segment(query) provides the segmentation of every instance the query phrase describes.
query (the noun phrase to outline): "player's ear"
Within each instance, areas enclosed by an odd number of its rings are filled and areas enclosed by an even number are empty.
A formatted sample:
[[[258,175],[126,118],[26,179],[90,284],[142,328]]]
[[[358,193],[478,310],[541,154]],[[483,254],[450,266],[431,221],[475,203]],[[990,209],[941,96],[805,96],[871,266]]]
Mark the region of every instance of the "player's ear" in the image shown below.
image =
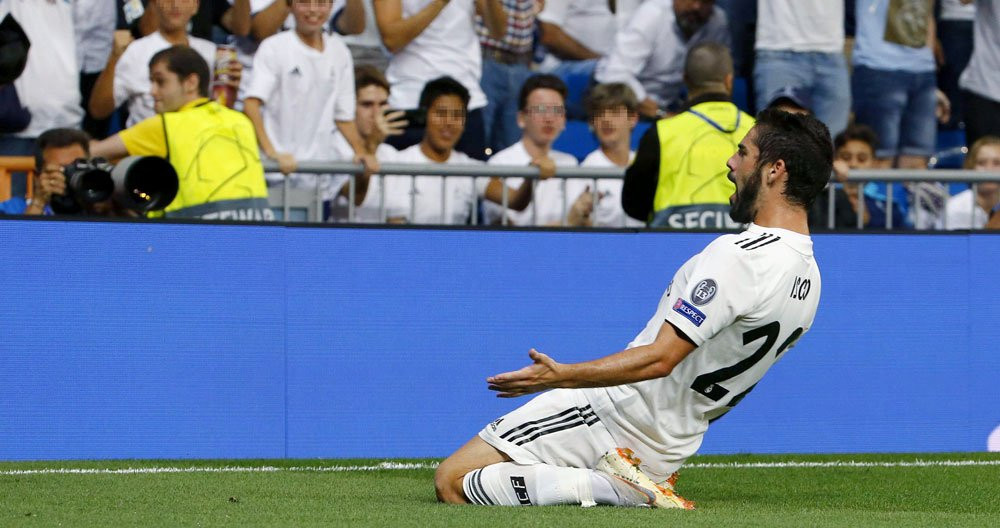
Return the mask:
[[[766,175],[768,184],[774,184],[782,175],[787,173],[787,169],[784,160],[778,158],[771,166]]]

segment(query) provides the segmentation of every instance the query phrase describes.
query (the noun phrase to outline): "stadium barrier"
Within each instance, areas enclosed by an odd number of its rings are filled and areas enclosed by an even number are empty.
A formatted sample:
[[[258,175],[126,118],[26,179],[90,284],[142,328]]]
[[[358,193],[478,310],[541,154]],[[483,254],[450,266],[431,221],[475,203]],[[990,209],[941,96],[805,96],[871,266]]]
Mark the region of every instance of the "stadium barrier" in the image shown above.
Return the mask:
[[[524,366],[530,346],[565,362],[589,359],[621,349],[642,329],[676,269],[717,235],[712,233],[459,229],[133,221],[69,221],[23,218],[0,221],[0,242],[6,253],[0,276],[5,296],[0,332],[0,459],[434,457],[446,455],[491,421],[524,401],[496,399],[486,388],[486,376]],[[986,450],[988,434],[1000,424],[1000,351],[998,347],[1000,234],[984,233],[931,234],[814,234],[815,250],[823,275],[821,306],[811,331],[779,362],[737,408],[712,426],[702,448],[706,453],[929,452]]]
[[[846,181],[861,183],[877,182],[886,183],[886,211],[892,211],[894,199],[894,184],[923,183],[969,183],[975,192],[976,183],[1000,181],[1000,172],[992,172],[950,169],[921,170],[881,169],[881,170],[851,170]],[[515,177],[537,180],[540,174],[536,167],[528,166],[470,165],[408,164],[386,163],[381,166],[380,174],[408,176],[429,175],[446,177]],[[323,209],[323,201],[317,180],[315,190],[292,189],[289,178],[285,177],[278,192],[271,192],[271,206],[281,211],[283,219],[289,219],[293,208],[308,210],[305,220],[319,222]],[[355,221],[354,202],[357,175],[363,172],[363,165],[347,162],[304,162],[298,164],[297,173],[316,174],[349,175],[347,215],[348,222]],[[624,179],[624,170],[612,168],[572,167],[558,167],[554,178],[583,179],[593,180],[593,188],[597,188],[598,179]],[[834,228],[834,206],[836,185],[830,185],[827,190],[828,208],[828,228]],[[379,198],[380,217],[385,218],[385,186],[379,186],[381,192]],[[565,220],[569,207],[569,198],[564,192],[561,217]],[[278,172],[277,163],[267,159],[264,163],[265,171]],[[857,211],[857,228],[863,228],[864,203]],[[894,229],[892,214],[886,214],[886,229]],[[504,184],[502,206],[507,207],[508,187]],[[475,226],[477,217],[477,207],[473,206],[470,215]],[[442,185],[442,209],[446,200],[445,189]],[[411,216],[416,203],[411,196]],[[506,225],[508,218],[504,215],[501,222]],[[920,216],[922,209],[918,208],[916,214]],[[536,206],[533,200],[530,207]]]

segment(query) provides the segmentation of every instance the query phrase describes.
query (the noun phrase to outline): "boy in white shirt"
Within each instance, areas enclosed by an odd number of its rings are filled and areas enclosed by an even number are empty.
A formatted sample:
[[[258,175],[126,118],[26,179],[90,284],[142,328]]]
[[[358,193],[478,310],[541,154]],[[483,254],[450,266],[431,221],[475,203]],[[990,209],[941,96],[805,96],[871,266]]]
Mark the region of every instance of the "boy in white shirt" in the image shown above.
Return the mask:
[[[552,149],[552,144],[563,130],[566,123],[565,108],[566,86],[559,77],[549,74],[531,76],[523,85],[519,97],[518,125],[522,130],[522,137],[520,141],[494,155],[488,162],[492,165],[511,165],[522,166],[531,164],[539,167],[544,178],[534,185],[532,204],[522,211],[512,210],[506,212],[509,224],[544,226],[563,225],[573,200],[586,189],[587,179],[543,179],[555,173],[557,166],[577,166],[577,159],[572,155]],[[484,212],[487,223],[496,223],[503,218],[504,212],[501,206],[487,204]],[[521,178],[507,178],[508,185],[531,186]]]
[[[389,223],[466,224],[475,214],[478,197],[499,205],[503,200],[503,184],[496,178],[447,177],[432,175],[407,176],[394,175],[385,177],[385,218]],[[464,132],[470,98],[469,91],[458,81],[450,77],[443,77],[427,82],[420,96],[419,108],[426,113],[426,128],[421,142],[401,151],[392,158],[394,162],[404,163],[471,165],[480,162],[455,149]],[[509,206],[523,210],[532,200],[531,181],[526,181],[517,189],[507,189]],[[548,178],[553,172],[543,168],[541,177]]]
[[[295,30],[277,34],[264,40],[255,54],[252,78],[247,88],[244,111],[254,124],[262,153],[278,162],[281,173],[291,176],[291,186],[315,189],[321,177],[325,195],[330,193],[332,183],[321,175],[293,174],[299,160],[320,161],[334,161],[340,159],[333,147],[334,135],[339,131],[353,148],[355,161],[363,163],[370,169],[378,168],[374,156],[365,153],[354,122],[355,104],[353,65],[349,52],[338,36],[325,34],[323,30],[332,8],[332,0],[288,0],[295,22]],[[276,174],[267,174],[270,185],[280,184],[283,178]]]
[[[126,32],[116,32],[112,49],[107,65],[96,81],[89,103],[89,109],[92,116],[98,119],[106,118],[120,105],[127,103],[129,116],[125,127],[129,127],[156,114],[149,79],[149,60],[158,52],[174,45],[186,45],[198,52],[211,68],[215,61],[216,45],[210,41],[189,35],[187,31],[188,24],[198,9],[198,0],[175,0],[168,2],[162,0],[153,2],[148,6],[157,14],[158,30],[133,42]]]
[[[482,66],[481,50],[475,28],[475,15],[481,16],[492,37],[502,38],[506,29],[506,16],[501,0],[379,0],[373,3],[376,22],[384,45],[391,54],[386,75],[393,89],[389,104],[395,109],[417,109],[418,98],[426,82],[441,76],[448,76],[460,82],[470,93],[469,111],[465,119],[463,135],[457,149],[478,159],[485,159],[485,128],[483,114],[487,99],[480,85]],[[398,148],[404,148],[419,141],[420,129],[412,125],[404,134],[391,141]]]
[[[388,102],[391,87],[382,73],[370,64],[355,67],[355,83],[356,107],[355,122],[366,152],[375,156],[380,163],[395,161],[399,151],[383,141],[389,136],[398,134],[407,123],[401,119],[403,111],[390,112]],[[384,222],[383,191],[383,175],[360,175],[355,177],[354,194],[354,217],[350,218],[348,202],[352,192],[346,176],[341,179],[340,190],[328,216],[330,221],[338,222],[377,223]],[[353,156],[353,150],[344,137],[338,134],[335,138],[334,147],[343,159]]]
[[[633,91],[624,83],[597,84],[590,93],[586,105],[590,125],[601,146],[583,160],[580,166],[605,168],[616,167],[624,169],[630,164],[636,153],[630,149],[631,134],[638,121],[638,101]],[[570,223],[574,225],[591,225],[599,227],[645,227],[645,223],[628,217],[621,204],[622,179],[601,179],[596,181],[597,201],[595,205],[591,186],[574,201]],[[579,224],[572,222],[576,218],[583,221]]]

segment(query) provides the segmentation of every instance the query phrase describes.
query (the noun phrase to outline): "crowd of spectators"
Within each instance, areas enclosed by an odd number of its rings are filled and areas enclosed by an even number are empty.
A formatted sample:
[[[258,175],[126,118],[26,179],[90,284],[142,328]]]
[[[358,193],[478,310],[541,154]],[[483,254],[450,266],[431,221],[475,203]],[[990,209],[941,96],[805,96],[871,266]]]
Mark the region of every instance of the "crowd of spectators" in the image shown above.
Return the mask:
[[[0,156],[36,156],[35,180],[14,179],[3,213],[52,214],[48,202],[64,191],[58,165],[70,150],[81,157],[149,154],[167,158],[176,167],[182,191],[165,215],[269,220],[259,200],[280,186],[320,192],[327,221],[632,227],[725,227],[731,184],[724,164],[753,122],[752,113],[768,107],[814,113],[834,135],[837,161],[831,189],[811,211],[814,228],[880,228],[982,229],[996,216],[999,184],[988,182],[962,189],[931,183],[896,185],[848,183],[848,171],[874,168],[923,169],[933,163],[942,131],[958,131],[969,146],[966,169],[1000,171],[1000,0],[2,0],[3,41],[30,41],[23,72],[0,88]],[[535,166],[540,179],[380,174],[381,163]],[[558,150],[559,136],[574,122],[588,125],[599,147],[591,152]],[[626,168],[625,181],[559,178],[560,167]],[[365,167],[358,176],[296,172],[300,162],[352,161]],[[216,195],[196,182],[227,178],[244,182]],[[273,160],[280,172],[263,175],[261,160]],[[239,157],[242,167],[217,166],[228,155]]]

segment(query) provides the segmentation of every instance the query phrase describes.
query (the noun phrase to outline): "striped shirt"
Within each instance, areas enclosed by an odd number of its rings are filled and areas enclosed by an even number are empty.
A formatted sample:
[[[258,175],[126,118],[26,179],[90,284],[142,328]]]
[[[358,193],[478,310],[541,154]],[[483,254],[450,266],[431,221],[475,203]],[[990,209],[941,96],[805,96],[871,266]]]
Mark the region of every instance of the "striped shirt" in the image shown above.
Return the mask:
[[[507,15],[506,31],[502,40],[497,40],[490,37],[489,32],[481,16],[476,15],[476,30],[481,44],[484,50],[496,50],[514,55],[522,55],[532,52],[533,36],[538,8],[535,0],[501,0]]]

